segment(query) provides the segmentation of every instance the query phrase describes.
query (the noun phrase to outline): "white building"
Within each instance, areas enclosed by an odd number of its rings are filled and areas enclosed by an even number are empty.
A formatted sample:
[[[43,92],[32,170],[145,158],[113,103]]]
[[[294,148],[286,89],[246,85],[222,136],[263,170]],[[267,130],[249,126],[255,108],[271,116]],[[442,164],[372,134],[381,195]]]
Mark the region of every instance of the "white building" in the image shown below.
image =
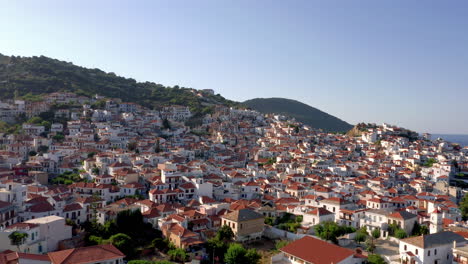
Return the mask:
[[[454,244],[461,246],[465,245],[465,240],[463,236],[450,231],[439,232],[439,233],[408,238],[400,240],[399,246],[400,258],[404,264],[426,264],[430,263],[439,264],[451,264],[453,260],[453,252]]]
[[[32,219],[24,222],[24,223],[35,224],[39,226],[39,240],[45,243],[46,252],[54,251],[58,249],[58,243],[63,240],[72,238],[72,226],[66,225],[65,218],[57,216],[48,216],[43,218]]]

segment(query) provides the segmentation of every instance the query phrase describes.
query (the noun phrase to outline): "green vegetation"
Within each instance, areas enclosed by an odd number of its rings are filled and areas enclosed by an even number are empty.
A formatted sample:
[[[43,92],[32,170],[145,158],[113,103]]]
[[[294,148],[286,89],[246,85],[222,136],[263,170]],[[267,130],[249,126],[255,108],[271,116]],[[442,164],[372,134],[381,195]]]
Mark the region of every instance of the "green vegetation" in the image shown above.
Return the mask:
[[[180,248],[176,248],[169,250],[167,253],[171,260],[180,262],[184,262],[187,260],[188,256],[185,250]]]
[[[207,240],[207,248],[208,256],[217,258],[221,260],[224,258],[224,254],[226,253],[229,246],[229,243],[233,241],[232,240],[234,236],[232,229],[228,226],[227,225],[223,225],[217,232],[215,237]]]
[[[28,237],[28,234],[26,233],[15,231],[10,234],[9,235],[8,237],[10,241],[11,245],[17,246],[18,252],[20,252],[20,246],[23,245]]]
[[[58,133],[51,138],[54,140],[60,142],[64,140],[65,138],[65,137],[62,133]]]
[[[127,263],[128,264],[171,264],[174,262],[166,261],[167,260],[157,261],[141,260],[132,260]]]
[[[468,192],[462,199],[460,203],[459,208],[461,210],[462,214],[462,218],[464,221],[468,220]]]
[[[288,213],[284,213],[281,217],[277,218],[268,218],[268,216],[265,220],[265,223],[272,225],[276,225],[277,228],[295,233],[297,230],[301,225],[302,220],[302,216],[296,216],[292,214]]]
[[[365,241],[367,239],[368,235],[367,230],[365,226],[363,226],[363,227],[358,230],[357,229],[356,235],[354,239],[358,244]]]
[[[170,250],[175,248],[175,246],[167,239],[159,238],[155,238],[151,243],[151,247],[155,248],[162,252],[166,252]]]
[[[414,236],[426,235],[429,234],[429,230],[427,226],[423,225],[421,225],[417,222],[416,222],[413,227],[411,235]]]
[[[0,121],[0,133],[9,134],[17,134],[20,132],[21,128],[21,124],[17,123],[13,124],[9,124],[3,121]]]
[[[422,165],[425,167],[432,167],[434,163],[438,163],[437,162],[434,158],[430,158]]]
[[[186,105],[195,113],[204,111],[208,105],[217,105],[234,106],[239,104],[226,99],[219,95],[214,95],[193,89],[176,86],[172,87],[166,87],[160,84],[145,82],[140,83],[130,78],[120,77],[111,72],[107,73],[98,69],[90,69],[78,66],[71,63],[45,57],[20,57],[14,56],[8,57],[0,54],[0,99],[22,98],[36,101],[41,99],[40,95],[55,92],[73,92],[79,95],[91,97],[97,94],[111,98],[119,98],[127,102],[134,102],[150,108],[159,108],[166,105]],[[103,102],[96,102],[97,106],[102,106]],[[202,98],[196,94],[203,94]]]
[[[169,120],[166,118],[165,118],[162,123],[163,127],[163,129],[171,129],[171,125]]]
[[[79,176],[81,175],[78,174],[78,173],[70,171],[67,171],[52,179],[49,181],[53,184],[62,184],[69,185],[77,182],[81,182],[85,180]]]
[[[369,254],[367,260],[369,264],[386,264],[386,262],[383,258],[383,257],[377,254]]]
[[[233,239],[234,235],[233,231],[232,230],[229,226],[225,225],[223,225],[217,232],[216,236],[215,238],[221,241],[230,241]]]
[[[96,244],[111,244],[118,248],[119,250],[127,256],[131,256],[134,255],[133,244],[132,238],[125,234],[121,233],[116,233],[118,234],[113,235],[108,239],[103,239],[99,237],[93,237],[94,241],[99,243]]]
[[[377,228],[373,230],[372,231],[371,233],[372,237],[375,237],[373,238],[378,239],[380,236],[380,231],[382,231],[378,228]]]
[[[406,238],[407,236],[406,232],[404,232],[406,231],[402,229],[398,229],[395,233],[395,237],[401,239]]]
[[[285,240],[281,240],[277,242],[276,242],[275,246],[276,250],[279,250],[290,243],[290,241]]]
[[[342,235],[355,232],[356,230],[355,228],[347,226],[340,226],[336,223],[331,221],[327,221],[315,226],[315,231],[316,235],[322,239],[331,241],[336,244],[338,242],[337,238]]]
[[[229,226],[223,225],[217,232],[215,237],[207,240],[207,247],[206,245],[207,254],[210,258],[208,262],[211,263],[213,262],[213,257],[218,261],[222,263],[234,263],[257,264],[261,257],[259,253],[254,249],[250,249],[246,250],[242,245],[236,243],[232,243],[234,235],[231,228]]]
[[[247,264],[256,264],[260,262],[261,256],[255,249],[246,249],[240,244],[234,243],[229,245],[229,247],[224,257],[225,262],[228,264],[236,264],[240,263]]]
[[[376,248],[376,239],[372,236],[368,236],[365,242],[366,247],[366,251],[371,252],[369,253],[374,253],[374,252]]]
[[[161,232],[152,228],[151,224],[144,223],[140,210],[126,210],[118,213],[116,219],[117,220],[108,221],[103,225],[101,225],[95,221],[85,223],[83,226],[88,234],[86,241],[88,245],[111,243],[128,256],[127,259],[131,259],[139,255],[139,251],[149,247],[165,247],[169,250],[174,248],[167,240],[161,240]]]
[[[322,129],[326,131],[335,132],[342,132],[350,130],[353,126],[348,123],[315,108],[300,102],[293,100],[281,98],[256,98],[243,102],[245,105],[262,113],[274,113],[292,117],[301,122],[314,128]]]
[[[398,225],[394,224],[390,224],[388,229],[390,237],[391,236],[393,236],[400,239],[406,238],[408,235],[405,230],[401,229]]]

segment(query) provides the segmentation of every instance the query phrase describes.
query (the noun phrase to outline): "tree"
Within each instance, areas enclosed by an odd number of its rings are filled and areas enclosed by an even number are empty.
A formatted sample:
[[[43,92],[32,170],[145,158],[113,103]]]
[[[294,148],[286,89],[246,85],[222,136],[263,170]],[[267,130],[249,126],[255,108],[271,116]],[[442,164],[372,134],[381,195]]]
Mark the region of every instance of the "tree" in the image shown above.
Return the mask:
[[[301,215],[297,215],[295,219],[295,220],[297,223],[301,223],[303,220],[303,216]]]
[[[228,264],[232,264],[245,263],[246,258],[245,257],[247,251],[242,245],[235,243],[232,244],[231,243],[224,257],[226,263]]]
[[[135,151],[137,147],[137,142],[133,141],[131,142],[129,142],[128,145],[128,150],[131,151]]]
[[[157,261],[141,260],[132,260],[127,263],[128,264],[173,264],[172,262],[165,260]]]
[[[419,234],[421,235],[425,235],[429,234],[429,228],[427,226],[423,225],[421,225],[420,228]]]
[[[140,210],[126,210],[118,213],[115,222],[117,227],[120,232],[130,235],[132,235],[132,233],[138,233],[142,228],[144,226],[143,217]]]
[[[160,153],[161,151],[160,142],[159,137],[156,141],[155,149],[155,153]]]
[[[285,246],[289,244],[289,241],[285,240],[281,240],[277,242],[276,241],[275,248],[278,250]]]
[[[345,234],[355,232],[355,229],[350,227],[344,226],[340,226],[336,223],[331,221],[327,221],[315,226],[315,231],[318,237],[325,240],[329,240],[336,244],[337,243],[338,243],[337,237],[338,237]]]
[[[186,261],[186,260],[188,256],[184,249],[178,248],[174,249],[172,249],[168,251],[168,254],[171,260],[176,261],[182,262]]]
[[[388,229],[389,235],[391,236],[395,236],[396,231],[400,228],[399,227],[397,224],[393,223],[391,224],[389,224]]]
[[[52,137],[53,140],[61,142],[62,141],[65,139],[64,135],[60,133],[57,133],[56,135]]]
[[[462,213],[462,217],[464,221],[468,220],[468,193],[466,193],[464,197],[462,199],[460,203],[459,207]]]
[[[129,256],[133,255],[134,251],[134,249],[133,242],[131,237],[127,235],[122,233],[118,233],[118,234],[113,235],[108,239],[108,243],[109,242],[116,247],[126,255]]]
[[[44,153],[48,151],[49,147],[44,145],[40,145],[38,148],[38,151],[42,153]]]
[[[28,237],[28,234],[26,233],[15,231],[8,236],[10,240],[11,245],[17,246],[18,252],[20,252],[20,246],[23,245]]]
[[[365,226],[361,228],[356,232],[356,235],[354,239],[356,242],[360,244],[361,242],[365,241],[368,235],[366,227]]]
[[[217,235],[216,236],[219,240],[224,241],[230,241],[233,239],[234,235],[233,231],[232,230],[229,226],[225,225],[224,225],[217,231]]]
[[[255,264],[259,263],[260,259],[261,259],[261,255],[258,253],[256,249],[252,248],[250,249],[248,249],[245,255],[245,264]]]
[[[275,222],[275,218],[273,217],[265,217],[264,222],[265,224],[269,225],[273,225]]]
[[[164,119],[162,124],[164,129],[170,129],[171,127],[170,121],[166,118]]]
[[[226,253],[228,248],[228,244],[223,241],[220,240],[216,237],[207,240],[207,252],[209,257],[212,258],[217,258],[221,261],[223,260],[224,256]],[[213,259],[210,260],[213,261]]]
[[[41,125],[45,127],[46,131],[49,131],[51,127],[52,123],[51,125],[51,122],[47,121],[43,121],[42,120]]]
[[[367,260],[369,264],[386,264],[386,262],[380,255],[376,254],[369,254]]]
[[[371,253],[373,253],[375,250],[376,246],[375,242],[375,238],[373,236],[369,236],[366,240],[365,242],[366,248],[367,251]]]
[[[378,228],[374,229],[371,233],[372,237],[375,237],[373,238],[378,239],[380,236],[380,230],[381,229]]]
[[[103,241],[102,237],[97,236],[93,235],[91,235],[90,237],[89,235],[88,242],[93,245],[98,245],[103,243]]]
[[[438,162],[433,158],[429,158],[423,165],[425,167],[432,167],[434,163]]]
[[[100,174],[100,172],[99,168],[96,167],[91,170],[93,174],[98,175]]]
[[[43,121],[43,119],[37,116],[30,118],[27,122],[27,123],[32,124],[40,125]]]
[[[406,238],[407,236],[406,232],[404,232],[406,231],[402,229],[398,229],[395,233],[395,237],[401,239]]]

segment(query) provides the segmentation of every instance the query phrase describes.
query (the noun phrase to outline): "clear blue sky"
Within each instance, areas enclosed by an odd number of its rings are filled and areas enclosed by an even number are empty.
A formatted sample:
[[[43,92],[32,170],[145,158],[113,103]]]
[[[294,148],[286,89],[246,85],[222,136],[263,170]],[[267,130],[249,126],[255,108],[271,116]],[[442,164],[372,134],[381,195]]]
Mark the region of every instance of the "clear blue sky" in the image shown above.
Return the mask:
[[[468,13],[468,1],[409,1],[405,0],[379,1],[374,0],[338,1],[229,0],[195,1],[65,1],[32,0],[28,1],[3,1],[0,5],[0,53],[20,56],[43,55],[73,62],[78,65],[99,68],[142,81],[152,81],[166,85],[178,85],[200,89],[210,88],[230,99],[241,101],[257,97],[283,97],[300,100],[351,123],[364,122],[386,122],[399,125],[422,132],[468,134]]]

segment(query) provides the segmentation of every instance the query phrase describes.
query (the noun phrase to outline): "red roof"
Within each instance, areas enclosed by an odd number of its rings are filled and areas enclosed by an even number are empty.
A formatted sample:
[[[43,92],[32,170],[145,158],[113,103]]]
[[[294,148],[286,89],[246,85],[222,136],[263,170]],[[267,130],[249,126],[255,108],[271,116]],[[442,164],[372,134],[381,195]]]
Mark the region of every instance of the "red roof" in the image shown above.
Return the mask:
[[[308,236],[302,238],[291,243],[280,249],[284,253],[295,256],[295,257],[311,263],[318,264],[323,264],[338,263],[349,257],[354,255],[354,251],[344,248],[338,246],[315,238]]]
[[[74,264],[87,263],[102,262],[108,260],[112,260],[125,257],[125,255],[121,252],[114,246],[110,244],[106,244],[104,245],[100,245],[78,248],[64,250],[53,252],[47,253],[52,263],[57,264]]]

